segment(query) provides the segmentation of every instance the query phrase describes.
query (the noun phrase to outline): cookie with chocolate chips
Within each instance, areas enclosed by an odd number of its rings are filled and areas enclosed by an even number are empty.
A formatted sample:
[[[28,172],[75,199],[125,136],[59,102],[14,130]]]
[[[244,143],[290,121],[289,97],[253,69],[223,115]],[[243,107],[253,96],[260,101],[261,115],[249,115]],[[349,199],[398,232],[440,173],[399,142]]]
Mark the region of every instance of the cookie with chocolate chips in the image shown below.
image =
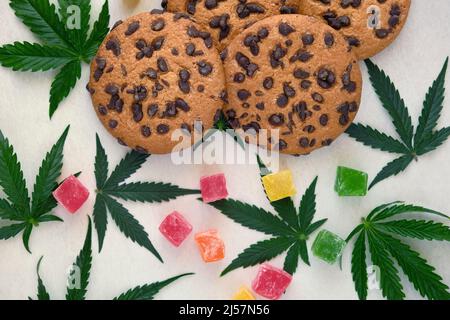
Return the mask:
[[[302,0],[300,3],[300,13],[317,17],[342,34],[348,42],[349,49],[353,51],[358,59],[362,60],[373,56],[384,49],[396,39],[402,29],[407,19],[410,6],[410,0]]]
[[[150,13],[143,13],[129,18],[125,21],[117,23],[104,41],[91,65],[91,74],[88,89],[92,96],[93,104],[99,118],[111,134],[117,138],[119,142],[140,151],[159,154],[170,153],[178,142],[172,139],[172,134],[177,130],[188,136],[193,136],[197,121],[201,121],[205,130],[213,126],[215,118],[222,108],[226,95],[223,69],[218,52],[212,45],[211,37],[208,32],[199,31],[199,27],[186,14],[176,14],[154,11]]]
[[[337,31],[315,18],[301,15],[279,15],[262,20],[244,31],[231,42],[228,48],[228,54],[224,62],[229,104],[225,107],[224,111],[231,126],[250,136],[258,133],[258,143],[287,154],[306,154],[318,148],[329,145],[342,133],[347,129],[357,113],[360,101],[362,81],[359,66],[353,53],[347,50],[347,42]],[[261,129],[268,129],[267,137],[263,137]]]
[[[206,30],[210,32],[219,50],[223,50],[235,36],[236,36],[245,28],[260,20],[270,16],[281,14],[290,14],[298,12],[298,4],[300,0],[164,0],[162,4],[168,11],[175,12],[186,12],[193,16],[198,23]]]

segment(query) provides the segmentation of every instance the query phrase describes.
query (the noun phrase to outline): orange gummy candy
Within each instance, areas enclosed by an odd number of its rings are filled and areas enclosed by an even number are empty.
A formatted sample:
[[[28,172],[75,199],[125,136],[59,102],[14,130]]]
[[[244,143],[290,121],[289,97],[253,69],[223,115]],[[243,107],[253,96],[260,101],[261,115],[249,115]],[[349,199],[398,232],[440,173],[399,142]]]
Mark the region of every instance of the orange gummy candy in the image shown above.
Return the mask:
[[[199,233],[195,235],[195,240],[199,248],[202,257],[204,261],[208,263],[218,261],[223,259],[225,255],[225,249],[224,242],[220,239],[216,230],[210,230],[205,232]]]

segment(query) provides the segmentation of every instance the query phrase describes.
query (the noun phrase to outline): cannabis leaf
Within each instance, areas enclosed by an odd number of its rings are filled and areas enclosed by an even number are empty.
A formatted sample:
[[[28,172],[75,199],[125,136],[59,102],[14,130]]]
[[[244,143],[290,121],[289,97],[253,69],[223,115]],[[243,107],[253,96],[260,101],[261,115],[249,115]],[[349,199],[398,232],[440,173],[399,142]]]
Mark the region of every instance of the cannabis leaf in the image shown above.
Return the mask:
[[[419,117],[417,129],[414,134],[414,128],[407,108],[397,89],[388,76],[379,67],[369,60],[365,61],[370,76],[370,80],[383,106],[392,118],[392,122],[400,139],[397,139],[368,126],[360,124],[353,124],[347,129],[346,133],[351,137],[364,144],[372,148],[391,153],[400,154],[400,157],[390,162],[381,170],[370,184],[369,189],[373,187],[378,183],[405,170],[411,163],[419,157],[434,150],[443,144],[450,135],[450,127],[446,127],[442,129],[436,129],[443,107],[445,88],[444,89],[446,73],[448,65],[448,57],[439,75],[427,92],[423,105],[421,116]]]
[[[43,43],[16,42],[0,46],[0,65],[10,68],[15,71],[47,71],[53,69],[59,70],[51,86],[49,114],[51,118],[63,99],[67,97],[81,76],[81,66],[83,62],[90,63],[102,41],[109,31],[109,23],[110,19],[108,1],[105,1],[98,19],[89,35],[91,0],[58,0],[59,10],[48,0],[10,0],[10,6],[16,15]]]
[[[116,224],[124,235],[148,250],[153,254],[162,262],[162,258],[149,240],[148,235],[144,228],[116,198],[138,202],[149,203],[168,201],[184,195],[199,194],[199,190],[184,189],[174,185],[166,183],[148,182],[140,182],[126,183],[125,180],[135,173],[145,162],[149,156],[135,151],[129,152],[120,162],[108,178],[108,158],[99,138],[97,134],[96,141],[95,174],[97,186],[97,193],[94,207],[93,218],[98,237],[99,245],[99,251],[102,250],[108,222],[107,213],[109,212],[112,219]]]
[[[446,300],[450,299],[449,287],[442,282],[442,278],[437,274],[432,266],[407,244],[402,242],[399,237],[413,238],[425,240],[450,241],[450,228],[437,221],[408,219],[394,220],[389,218],[416,213],[427,213],[450,219],[441,213],[423,207],[396,202],[376,207],[351,233],[345,241],[349,242],[352,238],[356,237],[353,249],[351,263],[351,270],[358,297],[362,300],[367,299],[368,289],[368,266],[366,258],[366,238],[368,245],[368,252],[373,265],[379,268],[380,286],[384,297],[391,300],[400,300],[405,298],[397,264],[417,291],[424,297],[433,300]]]
[[[0,240],[5,240],[14,237],[22,232],[22,237],[24,246],[29,253],[29,241],[33,228],[38,227],[40,223],[58,221],[63,221],[50,213],[57,205],[52,193],[58,186],[57,180],[60,176],[63,163],[63,151],[65,142],[69,131],[69,127],[67,127],[57,142],[46,155],[43,160],[37,176],[32,195],[32,199],[30,200],[26,184],[21,167],[13,148],[6,137],[5,138],[0,130],[0,186],[6,196],[5,200],[0,198],[0,220],[7,220],[14,223],[0,228]]]
[[[287,198],[271,203],[278,215],[275,215],[263,209],[232,199],[219,200],[210,204],[222,213],[236,222],[246,227],[263,233],[272,236],[270,239],[261,241],[252,245],[246,249],[222,272],[222,276],[232,271],[241,267],[245,268],[259,264],[270,260],[287,251],[284,267],[285,271],[291,274],[295,274],[298,264],[299,256],[305,264],[310,265],[307,247],[307,241],[310,235],[323,225],[328,220],[325,219],[312,223],[316,210],[316,199],[315,190],[317,182],[317,176],[306,191],[302,198],[298,212],[291,198]],[[258,161],[260,168],[262,177],[271,173],[258,156]]]
[[[87,289],[89,282],[90,273],[92,262],[92,233],[91,220],[89,217],[87,234],[86,236],[83,247],[80,252],[71,268],[67,283],[69,284],[67,289],[66,300],[74,300],[78,301],[86,299]],[[179,279],[186,276],[193,275],[193,273],[186,273],[163,281],[150,284],[146,284],[129,290],[113,299],[115,300],[152,300],[157,293],[162,289]],[[37,292],[37,300],[50,300],[50,296],[39,273],[42,257],[41,257],[38,263],[37,268],[38,283]]]

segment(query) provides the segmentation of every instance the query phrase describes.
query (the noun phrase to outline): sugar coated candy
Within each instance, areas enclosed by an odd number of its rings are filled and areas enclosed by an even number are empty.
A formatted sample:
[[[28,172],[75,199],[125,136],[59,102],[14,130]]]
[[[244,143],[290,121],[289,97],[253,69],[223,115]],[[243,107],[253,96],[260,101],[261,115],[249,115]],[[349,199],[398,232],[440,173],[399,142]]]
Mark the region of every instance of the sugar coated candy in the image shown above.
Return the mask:
[[[339,166],[337,169],[337,174],[335,184],[335,190],[339,196],[365,196],[367,193],[367,189],[368,177],[367,173],[356,170],[350,168]]]
[[[224,242],[220,239],[216,230],[210,230],[205,232],[199,233],[195,235],[195,240],[197,244],[200,251],[202,257],[204,261],[208,263],[218,261],[223,259],[225,255],[225,249]]]
[[[242,286],[236,294],[234,295],[233,300],[255,300],[255,298],[251,292],[247,287],[243,286]]]
[[[281,269],[272,266],[267,264],[263,264],[260,268],[256,278],[253,282],[252,287],[255,292],[260,295],[268,299],[274,300],[278,300],[284,293],[290,284],[292,280],[292,276],[288,273]]]
[[[224,199],[228,197],[228,193],[226,184],[226,180],[224,174],[215,174],[217,175],[208,176],[201,178],[200,183],[200,187],[203,201],[206,203],[209,203]]]
[[[166,217],[161,224],[159,228],[160,231],[174,246],[179,247],[192,231],[192,226],[179,212],[175,211]]]
[[[61,205],[68,211],[73,214],[73,213],[77,212],[80,207],[85,203],[89,196],[89,192],[85,186],[74,176],[69,176],[53,193],[54,197],[60,205]]]
[[[276,201],[293,196],[297,193],[293,180],[292,174],[290,170],[286,170],[278,173],[270,174],[263,177],[262,180],[264,188],[269,199],[272,202]]]
[[[346,241],[341,238],[335,234],[329,231],[325,230],[321,230],[317,236],[312,246],[312,251],[315,256],[321,259],[330,264],[334,264],[340,257],[346,245]]]

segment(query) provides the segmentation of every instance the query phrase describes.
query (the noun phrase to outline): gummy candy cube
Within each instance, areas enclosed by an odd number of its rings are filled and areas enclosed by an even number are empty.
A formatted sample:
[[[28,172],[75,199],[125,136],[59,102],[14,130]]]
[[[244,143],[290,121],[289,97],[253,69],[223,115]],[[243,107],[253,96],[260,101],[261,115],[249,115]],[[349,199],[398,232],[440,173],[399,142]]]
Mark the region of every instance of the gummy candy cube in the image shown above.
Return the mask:
[[[312,250],[314,255],[319,258],[330,264],[334,264],[338,260],[342,253],[346,245],[346,242],[338,236],[331,232],[326,230],[321,230],[317,236],[312,246]]]
[[[257,276],[253,282],[252,287],[255,292],[260,295],[266,298],[273,300],[278,300],[284,293],[291,282],[292,276],[288,273],[283,270],[274,267],[267,264],[263,264],[260,268]]]
[[[179,247],[185,239],[186,239],[193,229],[191,225],[179,212],[175,211],[166,217],[161,224],[159,228],[160,231],[174,246]]]
[[[278,173],[271,174],[267,175],[262,178],[263,185],[270,202],[278,201],[279,200],[293,196],[297,193],[296,189],[294,185],[291,171],[286,170]]]
[[[365,196],[367,193],[367,187],[368,177],[367,173],[356,170],[350,168],[338,166],[337,173],[335,185],[335,190],[339,196]]]
[[[52,193],[57,202],[61,205],[68,211],[73,214],[85,203],[89,196],[89,191],[81,183],[75,176],[70,176]]]
[[[196,234],[195,236],[195,240],[199,248],[202,257],[204,261],[208,263],[218,261],[223,259],[225,255],[225,247],[223,241],[220,239],[216,230],[210,230],[205,232]]]
[[[248,288],[244,286],[243,285],[235,295],[234,294],[233,300],[255,300],[255,298]]]
[[[214,202],[220,200],[224,199],[228,197],[228,193],[226,185],[226,180],[224,174],[216,174],[216,175],[204,177],[200,181],[200,187],[203,200],[206,203]]]

